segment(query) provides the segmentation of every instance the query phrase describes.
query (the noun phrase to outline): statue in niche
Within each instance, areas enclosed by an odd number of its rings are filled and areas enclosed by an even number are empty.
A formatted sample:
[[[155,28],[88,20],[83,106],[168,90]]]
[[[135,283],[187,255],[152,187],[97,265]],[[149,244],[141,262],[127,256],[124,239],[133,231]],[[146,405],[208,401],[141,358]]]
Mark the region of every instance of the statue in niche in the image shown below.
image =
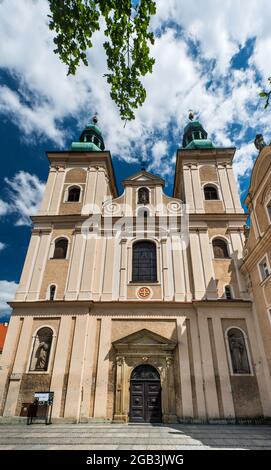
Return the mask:
[[[229,343],[231,354],[233,372],[241,374],[249,374],[250,372],[245,342],[243,337],[241,333],[232,332],[232,334],[229,334]]]
[[[37,370],[41,370],[46,371],[47,369],[48,362],[50,349],[50,345],[48,342],[44,341],[40,343],[37,349],[36,354],[37,360],[35,368]]]
[[[149,190],[146,188],[140,188],[138,192],[138,204],[149,204]]]

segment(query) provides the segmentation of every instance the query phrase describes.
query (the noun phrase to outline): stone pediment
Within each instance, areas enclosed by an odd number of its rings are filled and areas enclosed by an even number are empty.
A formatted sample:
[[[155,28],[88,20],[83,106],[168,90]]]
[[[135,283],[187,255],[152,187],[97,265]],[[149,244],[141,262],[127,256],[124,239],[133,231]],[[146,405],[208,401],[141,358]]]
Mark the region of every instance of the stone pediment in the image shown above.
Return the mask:
[[[131,349],[138,349],[138,350],[147,348],[152,349],[158,349],[171,350],[175,348],[176,342],[150,331],[146,329],[141,329],[143,330],[138,331],[120,339],[113,342],[113,347],[118,350]]]
[[[156,185],[160,185],[164,186],[164,180],[158,176],[155,175],[146,171],[147,170],[140,170],[142,171],[138,172],[122,181],[123,186],[130,185],[139,185],[144,184],[148,185],[149,184]]]

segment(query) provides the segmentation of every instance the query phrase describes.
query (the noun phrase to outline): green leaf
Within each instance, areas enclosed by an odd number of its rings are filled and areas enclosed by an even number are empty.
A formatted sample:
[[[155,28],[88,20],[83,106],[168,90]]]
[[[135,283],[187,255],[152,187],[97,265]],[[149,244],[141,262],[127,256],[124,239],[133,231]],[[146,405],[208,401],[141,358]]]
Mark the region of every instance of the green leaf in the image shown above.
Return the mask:
[[[131,0],[63,0],[59,2],[49,0],[51,15],[49,15],[49,28],[55,31],[54,43],[58,46],[54,51],[68,67],[68,74],[75,74],[80,63],[88,64],[86,51],[92,47],[92,35],[100,29],[100,23],[105,22],[105,34],[108,39],[103,45],[107,58],[108,73],[105,75],[111,88],[110,95],[118,107],[122,119],[130,120],[135,118],[133,110],[142,105],[146,98],[146,92],[140,80],[142,76],[151,73],[155,61],[150,56],[150,45],[154,43],[154,35],[149,29],[151,17],[156,11],[155,0],[141,0],[134,10]]]

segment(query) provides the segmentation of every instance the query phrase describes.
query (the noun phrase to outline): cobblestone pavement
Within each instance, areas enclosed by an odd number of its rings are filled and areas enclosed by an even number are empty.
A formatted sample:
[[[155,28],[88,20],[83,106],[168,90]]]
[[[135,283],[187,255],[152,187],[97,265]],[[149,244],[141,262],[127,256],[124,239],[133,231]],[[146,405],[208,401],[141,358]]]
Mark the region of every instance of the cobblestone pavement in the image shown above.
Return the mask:
[[[30,426],[23,424],[0,424],[0,450],[29,449],[66,450],[70,449],[87,450],[150,450],[221,449],[271,449],[271,426],[263,425],[170,425],[102,424],[54,424],[47,426],[43,424],[34,424]]]

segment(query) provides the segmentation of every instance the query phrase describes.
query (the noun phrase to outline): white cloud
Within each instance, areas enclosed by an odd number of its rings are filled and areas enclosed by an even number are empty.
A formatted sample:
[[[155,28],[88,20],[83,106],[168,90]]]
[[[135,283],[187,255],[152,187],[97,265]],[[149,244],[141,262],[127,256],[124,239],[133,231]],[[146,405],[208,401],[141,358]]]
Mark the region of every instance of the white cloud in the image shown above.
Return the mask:
[[[149,159],[152,171],[169,173],[173,166],[169,138],[175,137],[174,146],[180,146],[182,130],[186,122],[188,109],[200,110],[200,118],[217,145],[233,146],[235,141],[244,148],[238,152],[235,165],[236,176],[241,171],[249,171],[251,157],[241,158],[245,151],[252,151],[246,136],[248,127],[266,133],[266,141],[270,135],[268,117],[260,105],[254,112],[251,107],[257,108],[259,87],[255,70],[265,79],[271,72],[267,58],[271,55],[271,33],[270,29],[271,11],[269,0],[247,0],[244,13],[244,0],[225,0],[221,6],[216,0],[197,0],[189,3],[185,0],[157,0],[157,14],[153,21],[154,26],[159,27],[167,22],[167,29],[163,30],[152,48],[152,53],[156,60],[153,74],[145,76],[144,81],[147,91],[147,99],[143,107],[136,112],[136,120],[124,126],[109,95],[109,88],[103,75],[106,70],[105,54],[102,47],[103,37],[102,31],[96,34],[94,47],[90,52],[90,67],[80,67],[76,76],[66,76],[66,68],[54,53],[53,36],[47,25],[48,2],[44,0],[35,1],[29,0],[8,0],[0,4],[0,43],[6,45],[1,50],[0,67],[5,68],[19,81],[18,89],[14,90],[5,85],[0,86],[0,112],[5,113],[19,126],[24,135],[49,138],[61,147],[69,145],[71,140],[63,126],[63,118],[74,116],[80,128],[94,112],[98,110],[107,148],[127,161],[135,161],[142,156]],[[250,59],[250,68],[245,71],[231,71],[231,60],[248,39],[257,36],[254,53]],[[171,153],[167,161],[156,149],[157,141],[168,142],[167,151]],[[198,46],[199,55],[195,58],[187,44],[187,38],[195,40]],[[203,59],[216,59],[215,70],[203,63]],[[233,123],[239,125],[238,132],[234,136],[228,127]],[[180,26],[181,30],[176,32],[170,21]],[[27,217],[30,212],[25,208]]]
[[[2,251],[6,246],[6,244],[1,242],[0,243],[0,251]]]
[[[0,283],[0,318],[6,315],[11,313],[11,309],[7,302],[13,300],[17,289],[18,285],[17,283],[11,281],[1,280]]]
[[[12,179],[4,178],[8,186],[8,191],[9,201],[8,203],[9,211],[17,216],[16,225],[31,225],[30,216],[35,215],[41,202],[45,185],[39,179],[36,175],[32,175],[23,171],[19,171]]]
[[[9,211],[9,205],[4,201],[0,199],[0,216],[6,215]]]

